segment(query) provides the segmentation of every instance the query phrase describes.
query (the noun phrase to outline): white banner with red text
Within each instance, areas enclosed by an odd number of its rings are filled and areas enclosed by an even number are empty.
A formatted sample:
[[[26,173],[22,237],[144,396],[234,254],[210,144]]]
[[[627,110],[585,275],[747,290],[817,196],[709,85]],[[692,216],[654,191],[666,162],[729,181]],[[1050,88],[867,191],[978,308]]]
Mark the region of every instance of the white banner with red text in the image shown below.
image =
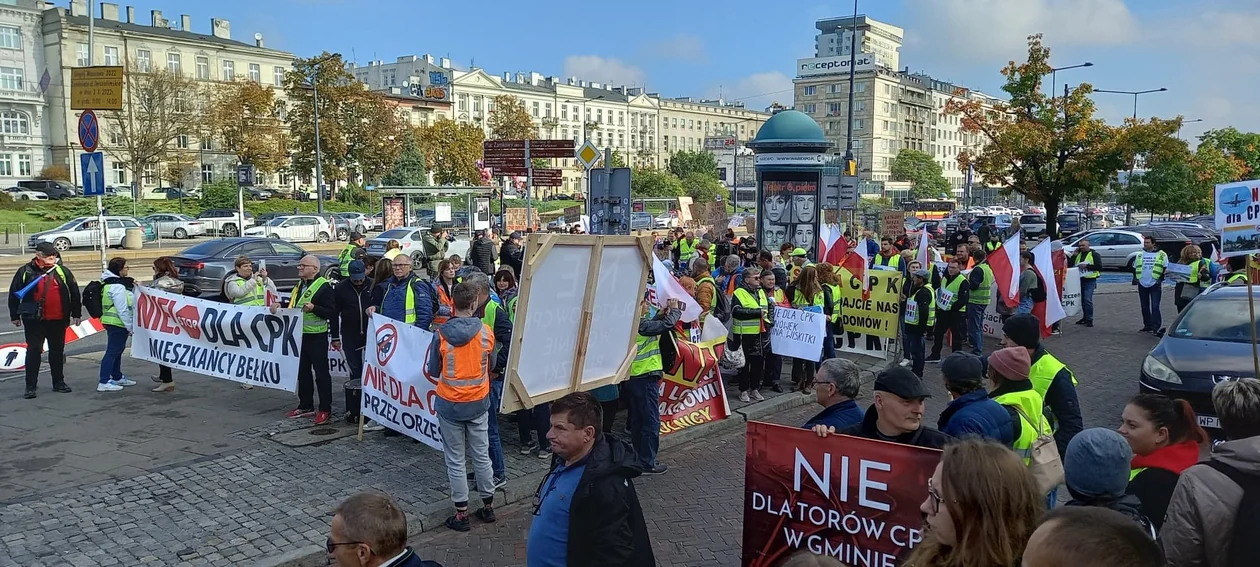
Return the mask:
[[[417,440],[441,452],[443,448],[435,406],[437,378],[428,376],[427,363],[434,333],[374,313],[369,320],[367,335],[369,342],[365,349],[361,404],[361,413],[364,417]]]

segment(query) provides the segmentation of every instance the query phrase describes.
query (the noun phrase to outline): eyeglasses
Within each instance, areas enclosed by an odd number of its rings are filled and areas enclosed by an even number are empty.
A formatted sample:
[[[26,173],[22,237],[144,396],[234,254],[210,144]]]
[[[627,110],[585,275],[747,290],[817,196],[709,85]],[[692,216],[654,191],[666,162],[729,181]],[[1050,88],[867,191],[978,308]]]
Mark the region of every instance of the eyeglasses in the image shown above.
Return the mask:
[[[316,266],[304,264],[299,264],[298,267],[300,269],[313,269],[318,270],[320,266]]]
[[[407,263],[394,263],[393,266],[394,269],[403,268],[411,268],[413,264]]]
[[[365,542],[354,541],[350,542],[334,542],[329,536],[326,540],[326,549],[327,553],[332,554],[338,546],[350,545],[354,545],[365,544]],[[368,551],[371,551],[370,546]]]
[[[815,387],[819,387],[827,385],[833,385],[831,382],[815,380],[811,381],[811,385]]]
[[[933,514],[939,514],[940,506],[944,501],[938,490],[933,485],[931,478],[929,478],[927,483],[928,485],[928,493],[933,505]]]

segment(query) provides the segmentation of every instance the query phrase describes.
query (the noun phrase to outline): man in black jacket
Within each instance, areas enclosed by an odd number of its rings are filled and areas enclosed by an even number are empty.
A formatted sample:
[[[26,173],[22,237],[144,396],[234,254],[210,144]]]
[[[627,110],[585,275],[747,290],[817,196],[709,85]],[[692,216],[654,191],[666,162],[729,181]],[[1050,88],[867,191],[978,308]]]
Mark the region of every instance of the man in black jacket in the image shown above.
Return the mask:
[[[523,255],[524,249],[522,244],[524,236],[520,231],[515,231],[510,234],[508,239],[504,241],[500,249],[499,258],[502,266],[510,266],[513,270],[514,277],[519,281],[522,276],[523,262]]]
[[[656,564],[641,507],[632,480],[641,473],[636,455],[628,443],[610,434],[601,433],[602,409],[597,399],[588,392],[574,392],[557,400],[551,404],[551,428],[547,435],[555,456],[552,469],[539,486],[535,497],[536,507],[527,542],[527,565],[551,565],[615,567],[648,567]]]
[[[349,263],[348,278],[338,283],[334,289],[334,299],[340,323],[339,328],[340,334],[332,338],[332,347],[342,351],[348,365],[350,378],[357,380],[362,379],[363,359],[367,322],[366,309],[372,306],[371,289],[366,280],[366,270],[362,261],[356,260]]]
[[[334,287],[319,275],[320,263],[315,255],[307,255],[298,262],[298,274],[301,280],[292,291],[289,307],[300,308],[303,314],[303,334],[297,380],[298,407],[285,414],[291,419],[314,416],[314,425],[320,425],[330,422],[331,416],[332,388],[328,362],[329,336],[340,336],[339,319],[335,300]],[[317,386],[320,404],[318,410],[314,407],[313,396]]]
[[[35,398],[43,344],[47,342],[49,349],[49,364],[55,392],[68,393],[72,390],[65,382],[64,369],[65,331],[72,321],[76,326],[80,323],[82,305],[79,287],[71,271],[59,263],[59,255],[52,243],[37,244],[32,261],[20,267],[11,282],[8,295],[10,318],[14,325],[24,329],[27,347],[25,362],[25,399]]]
[[[897,366],[881,371],[874,382],[874,400],[867,410],[862,422],[836,432],[840,434],[928,448],[941,448],[952,438],[923,424],[924,400],[931,396],[920,378],[907,368]]]
[[[494,239],[493,232],[488,229],[480,232],[477,238],[471,243],[468,254],[467,264],[478,269],[490,277],[494,274],[497,251],[494,245]]]

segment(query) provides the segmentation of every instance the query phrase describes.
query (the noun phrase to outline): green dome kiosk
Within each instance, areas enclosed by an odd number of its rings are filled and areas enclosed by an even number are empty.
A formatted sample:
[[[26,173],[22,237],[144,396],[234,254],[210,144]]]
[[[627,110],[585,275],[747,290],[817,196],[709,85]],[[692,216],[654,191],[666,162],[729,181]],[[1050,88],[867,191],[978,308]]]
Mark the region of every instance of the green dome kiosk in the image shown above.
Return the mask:
[[[807,250],[810,259],[817,261],[819,225],[822,220],[821,195],[824,168],[829,158],[825,152],[833,145],[824,136],[821,127],[806,114],[793,110],[776,113],[760,129],[756,138],[747,144],[755,153],[755,166],[757,178],[757,237],[759,246],[776,254],[785,241]]]

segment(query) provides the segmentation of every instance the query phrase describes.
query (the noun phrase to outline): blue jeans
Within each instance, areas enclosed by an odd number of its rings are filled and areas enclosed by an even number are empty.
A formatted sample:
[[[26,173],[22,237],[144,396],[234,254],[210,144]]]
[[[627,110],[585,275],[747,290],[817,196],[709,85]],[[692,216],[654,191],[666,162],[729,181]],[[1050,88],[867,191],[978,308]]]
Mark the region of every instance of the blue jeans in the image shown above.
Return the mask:
[[[125,327],[120,327],[112,325],[104,325],[107,335],[107,344],[105,353],[102,357],[99,376],[99,383],[104,384],[112,380],[122,379],[121,364],[122,355],[125,348],[129,334]]]
[[[628,411],[631,424],[631,442],[638,456],[640,465],[645,469],[655,468],[659,444],[660,421],[659,404],[660,391],[659,386],[660,378],[651,377],[634,377],[625,382],[625,391],[628,396]]]
[[[1138,289],[1142,315],[1144,330],[1157,331],[1162,325],[1162,318],[1160,310],[1160,304],[1162,292],[1161,284],[1157,284],[1148,288],[1139,284]]]
[[[982,355],[983,339],[983,328],[985,305],[972,304],[968,303],[966,310],[966,320],[967,336],[972,345],[972,353],[978,356]]]
[[[498,419],[504,382],[503,377],[491,381],[491,389],[490,393],[491,407],[488,412],[488,426],[489,451],[494,476],[498,478],[504,478],[506,474],[498,423]]]
[[[1016,309],[1016,314],[1031,314],[1035,303],[1031,297],[1023,297],[1020,301]]]
[[[1089,322],[1093,322],[1094,306],[1094,295],[1097,285],[1097,278],[1081,278],[1081,290],[1083,314],[1083,320]]]

